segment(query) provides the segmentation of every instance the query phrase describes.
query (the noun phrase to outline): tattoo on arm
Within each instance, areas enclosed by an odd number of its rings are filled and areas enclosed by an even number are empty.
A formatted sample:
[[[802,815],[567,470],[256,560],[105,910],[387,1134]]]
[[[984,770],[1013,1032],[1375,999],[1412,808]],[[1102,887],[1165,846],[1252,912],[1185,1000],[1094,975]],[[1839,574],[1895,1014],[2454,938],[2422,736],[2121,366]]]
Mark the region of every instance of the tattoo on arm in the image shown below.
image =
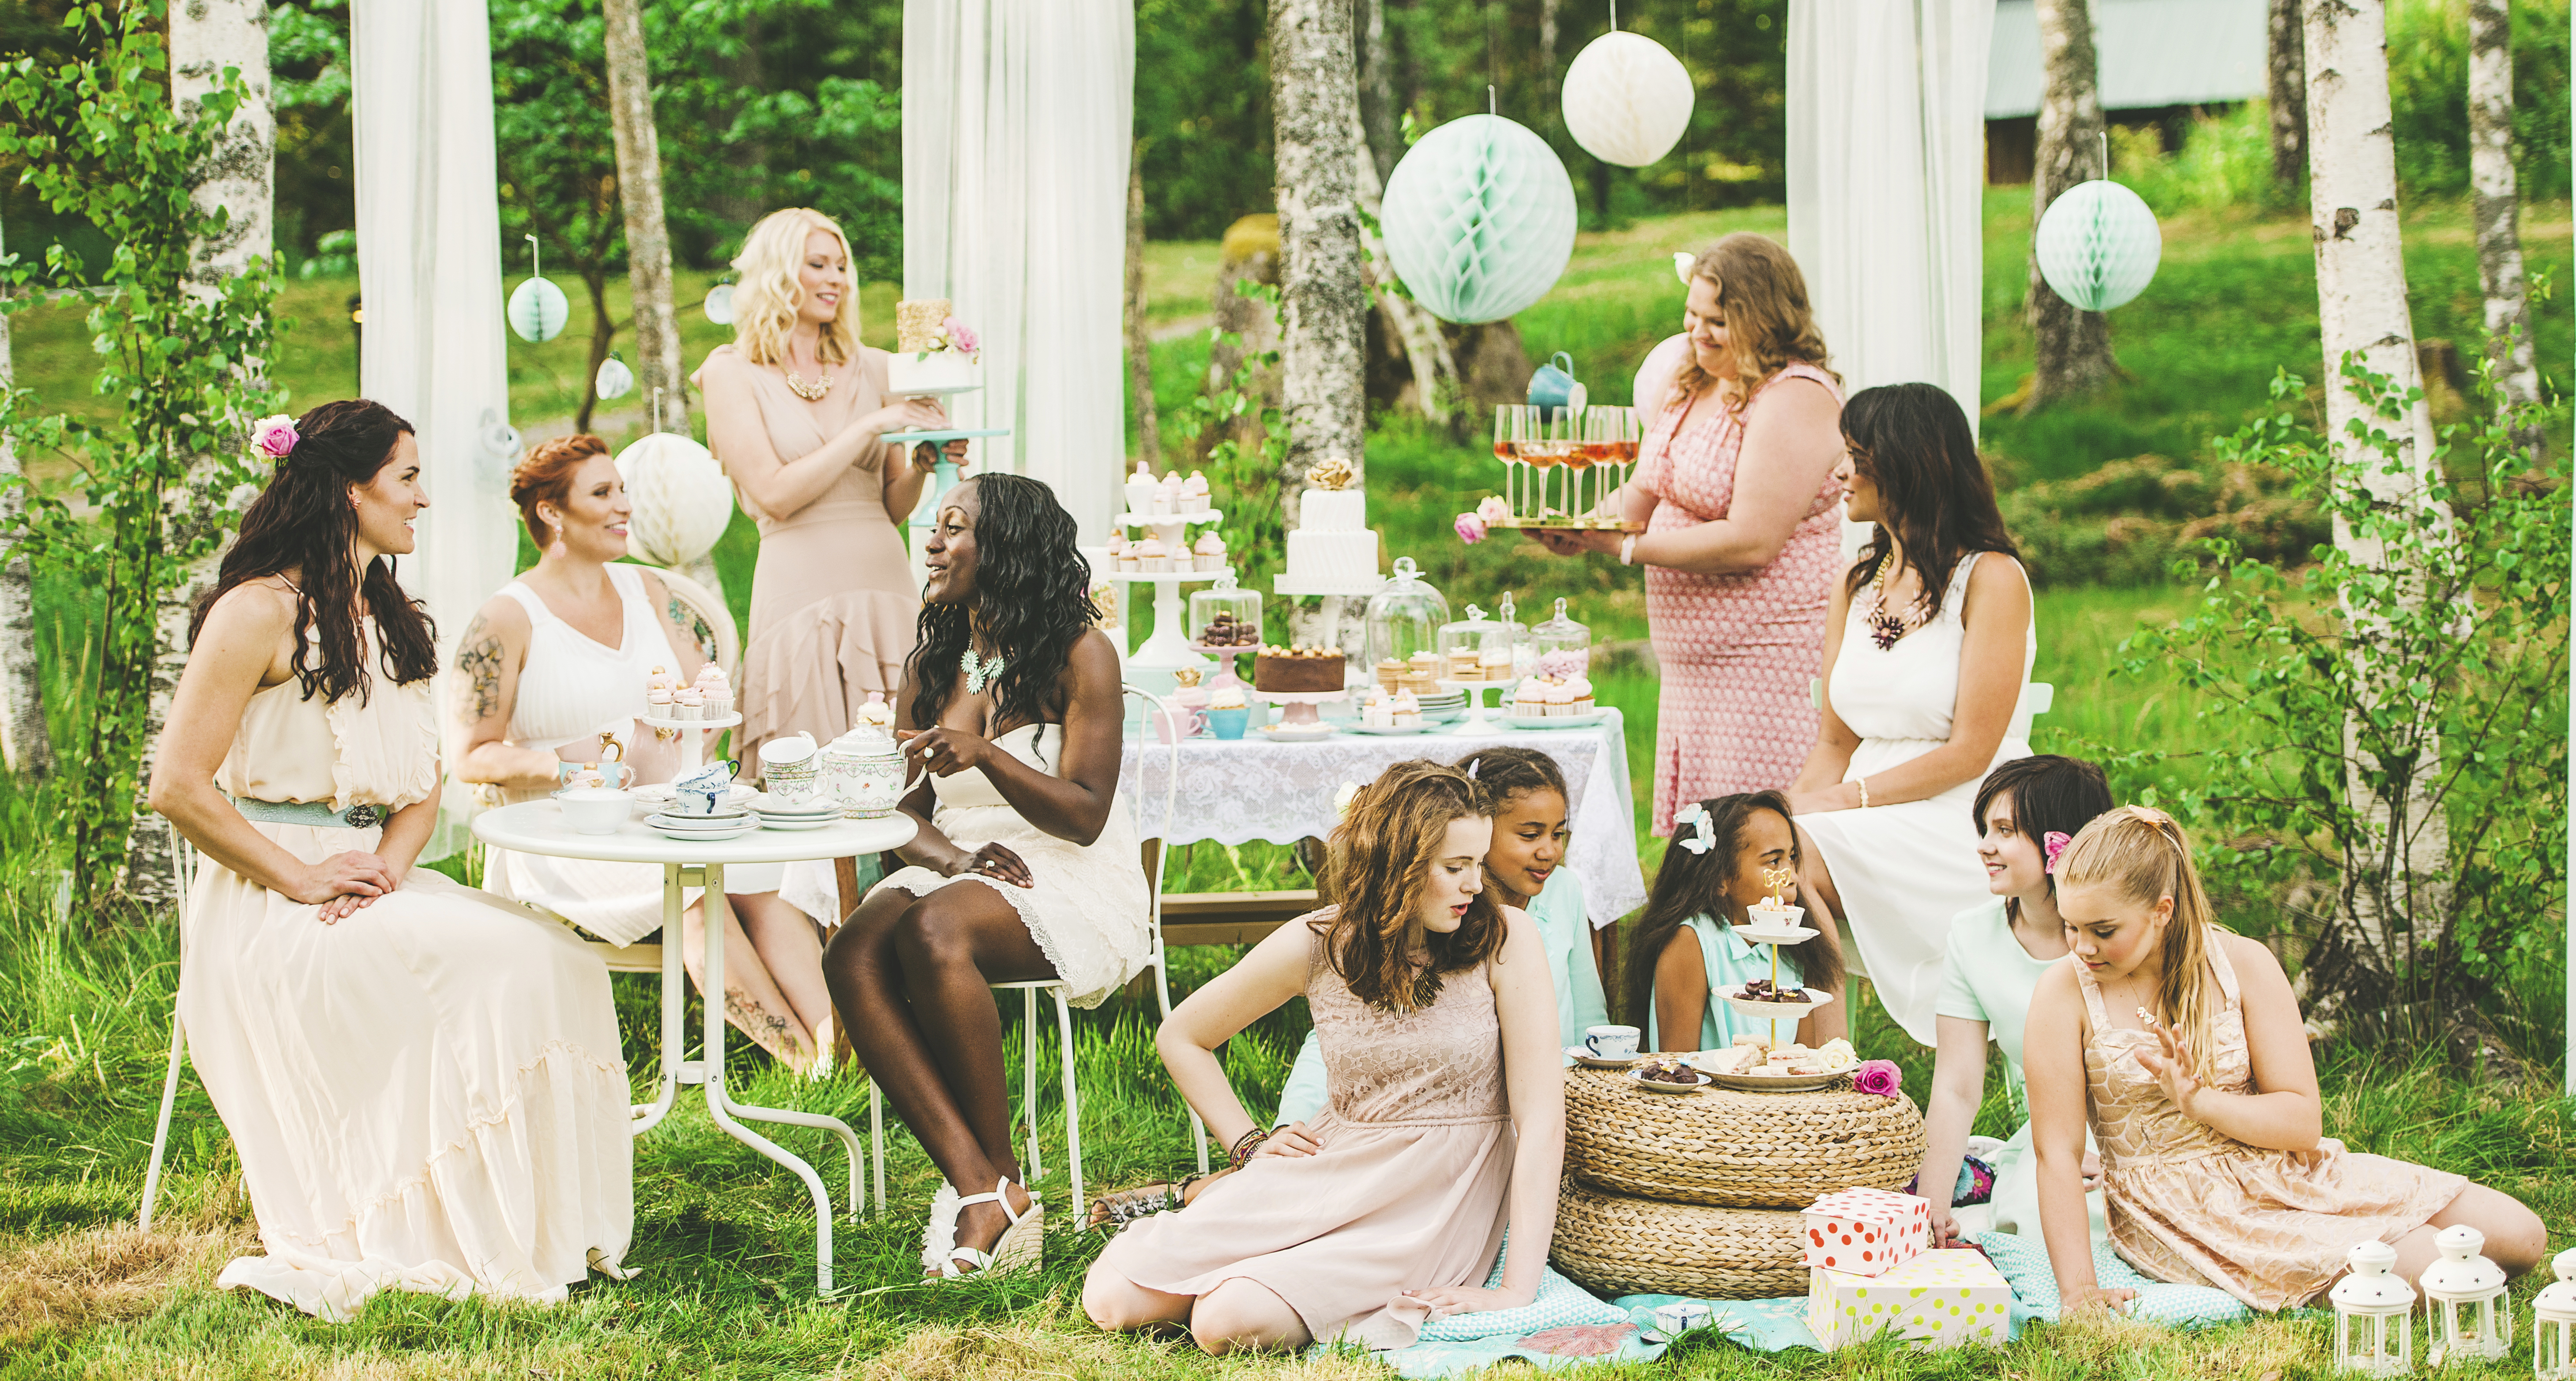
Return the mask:
[[[502,644],[498,638],[486,632],[486,622],[479,614],[460,641],[454,665],[466,680],[459,690],[457,702],[459,720],[470,725],[495,716],[501,707]]]

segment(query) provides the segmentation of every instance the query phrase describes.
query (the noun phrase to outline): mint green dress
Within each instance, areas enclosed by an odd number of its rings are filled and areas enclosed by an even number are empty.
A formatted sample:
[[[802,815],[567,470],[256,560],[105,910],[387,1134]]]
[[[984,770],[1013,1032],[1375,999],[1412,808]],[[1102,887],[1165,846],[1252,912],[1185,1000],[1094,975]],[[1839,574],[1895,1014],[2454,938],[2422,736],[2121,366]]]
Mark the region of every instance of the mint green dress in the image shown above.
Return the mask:
[[[1561,1046],[1579,1044],[1590,1026],[1609,1023],[1603,987],[1592,948],[1588,909],[1579,877],[1571,867],[1559,867],[1526,911],[1540,926],[1558,1011]],[[1326,1102],[1325,1069],[1318,1040],[1310,1029],[1285,1085],[1274,1126],[1314,1119]]]
[[[2032,995],[2043,974],[2064,960],[2033,959],[2013,933],[2004,898],[1961,911],[1951,921],[1934,1015],[1986,1023],[1990,1038],[2004,1055],[2008,1093],[2021,1125],[1992,1159],[1995,1181],[1992,1199],[1996,1229],[2038,1239],[2040,1230],[2024,1068],[2025,1031]],[[2100,1192],[2088,1195],[2095,1240],[2106,1240],[2107,1230]]]
[[[1709,992],[1696,1045],[1666,1043],[1650,1005],[1645,1034],[1647,1051],[1677,1052],[1728,1048],[1739,1035],[1763,1035],[1776,1046],[1796,1042],[1797,1019],[1765,1020],[1739,1012],[1715,996],[1717,991],[1773,976],[1769,948],[1745,941],[1704,913],[1683,923],[1698,941]],[[1797,961],[1799,946],[1780,946],[1777,973],[1782,984],[1803,983],[1803,972]]]

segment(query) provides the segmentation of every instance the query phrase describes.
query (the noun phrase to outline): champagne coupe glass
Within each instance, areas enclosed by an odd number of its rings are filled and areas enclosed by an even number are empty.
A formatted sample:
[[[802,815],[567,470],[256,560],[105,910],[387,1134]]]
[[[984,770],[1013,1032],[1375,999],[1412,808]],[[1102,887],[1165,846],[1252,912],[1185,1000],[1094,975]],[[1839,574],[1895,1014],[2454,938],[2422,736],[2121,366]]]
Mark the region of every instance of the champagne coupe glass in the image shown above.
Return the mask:
[[[1637,461],[1642,435],[1642,419],[1635,407],[1616,407],[1608,410],[1611,414],[1607,437],[1610,460],[1616,466],[1619,486],[1624,489],[1629,479],[1631,469]]]
[[[1568,472],[1567,483],[1567,511],[1574,527],[1588,526],[1589,509],[1584,502],[1585,484],[1594,461],[1594,449],[1591,443],[1591,416],[1595,409],[1587,407],[1579,414],[1567,408],[1564,420]]]
[[[1520,514],[1525,498],[1525,454],[1531,435],[1532,408],[1527,405],[1505,404],[1496,408],[1494,439],[1494,455],[1506,468],[1506,500],[1515,515]]]
[[[1551,419],[1535,406],[1523,409],[1529,417],[1529,438],[1522,448],[1521,455],[1536,471],[1537,494],[1532,516],[1543,521],[1547,517],[1553,492],[1551,471],[1565,461],[1563,409],[1558,410],[1559,418]]]

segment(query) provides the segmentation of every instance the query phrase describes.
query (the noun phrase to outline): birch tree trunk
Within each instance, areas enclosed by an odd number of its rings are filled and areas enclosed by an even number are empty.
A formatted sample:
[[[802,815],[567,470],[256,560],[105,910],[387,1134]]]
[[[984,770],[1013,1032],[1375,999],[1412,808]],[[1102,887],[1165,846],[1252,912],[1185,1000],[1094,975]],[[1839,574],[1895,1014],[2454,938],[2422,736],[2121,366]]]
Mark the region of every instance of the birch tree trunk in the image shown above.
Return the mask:
[[[631,319],[641,393],[649,409],[657,388],[661,390],[660,430],[690,435],[684,366],[673,301],[672,267],[646,45],[638,0],[603,0],[604,46],[632,296]]]
[[[1444,427],[1451,425],[1466,397],[1456,359],[1442,325],[1427,309],[1399,292],[1383,238],[1368,226],[1379,220],[1382,187],[1373,162],[1364,155],[1358,162],[1357,192],[1367,219],[1361,226],[1374,305],[1388,329],[1388,335],[1403,348],[1413,377],[1416,405],[1427,420]]]
[[[2510,41],[2510,0],[2469,0],[2468,110],[2470,122],[2470,175],[2487,341],[2485,351],[2493,371],[2499,408],[2508,413],[2537,401],[2538,385],[2518,226],[2517,173],[2512,159],[2513,63]],[[2536,453],[2541,439],[2537,426],[2525,429],[2518,438],[2525,449]]]
[[[2087,0],[2037,0],[2035,9],[2042,47],[2045,89],[2037,118],[2033,197],[2033,229],[2055,198],[2069,188],[2101,175],[2104,123],[2098,95],[2098,64]],[[2077,310],[2047,286],[2038,266],[2035,235],[2028,265],[2025,310],[2033,341],[2033,380],[2021,411],[2029,415],[2059,400],[2094,392],[2116,375],[2103,314]]]
[[[0,698],[0,759],[12,775],[40,779],[54,771],[54,757],[44,710],[43,681],[35,644],[31,569],[28,559],[17,551],[26,496],[16,483],[23,471],[6,434],[0,436],[0,508]],[[0,391],[15,386],[8,317],[0,312]]]
[[[2285,188],[2295,186],[2306,165],[2308,135],[2302,0],[2270,0],[2268,34],[2268,98],[2271,146],[2276,184]]]
[[[2312,228],[2319,296],[2327,436],[2345,483],[2363,487],[2379,506],[2419,507],[2430,502],[2434,438],[2411,327],[2397,205],[2384,0],[2309,0],[2305,24]],[[2348,801],[2371,837],[2346,852],[2342,910],[2321,942],[2335,962],[2357,964],[2359,972],[2311,995],[2310,1012],[2331,1025],[2339,1003],[2349,1011],[2384,1004],[2393,992],[2373,986],[2401,982],[2415,953],[2437,943],[2447,862],[2447,824],[2431,794],[2440,772],[2439,744],[2430,720],[2439,706],[2423,703],[2418,753],[2397,790],[2375,788],[2363,772],[2354,724],[2346,729]],[[2341,378],[2348,357],[2420,396],[2394,423],[2374,417],[2369,401]],[[2338,520],[2333,536],[2339,549],[2362,569],[2383,567],[2387,554]],[[2390,433],[2396,447],[2396,465],[2351,432],[2357,427]],[[2372,630],[2354,628],[2355,657],[2367,658]]]
[[[192,200],[201,211],[225,209],[229,219],[220,237],[198,241],[193,250],[189,291],[210,298],[229,280],[272,255],[275,133],[264,0],[190,0],[169,10],[172,100],[181,116],[195,117],[228,68],[239,70],[249,92],[199,176]],[[139,793],[150,779],[172,694],[186,659],[186,630],[195,602],[214,586],[221,550],[202,559],[159,606],[160,651],[154,671],[145,744],[137,776],[136,822],[129,837],[122,891],[130,901],[152,910],[176,900],[172,837],[166,820],[146,808]],[[185,481],[167,498],[166,521],[172,547],[180,547],[221,524],[226,495],[212,492],[218,459],[199,456]],[[247,445],[247,417],[226,444],[236,449]]]
[[[1125,339],[1138,456],[1161,467],[1163,458],[1152,376],[1147,312],[1148,304],[1144,270],[1144,201],[1142,171],[1144,141],[1136,140],[1131,153],[1126,232]]]
[[[1369,302],[1357,197],[1362,158],[1352,0],[1273,0],[1269,17],[1274,111],[1275,200],[1281,223],[1283,332],[1282,407],[1288,429],[1287,452],[1280,474],[1283,496],[1303,491],[1307,470],[1326,457],[1341,456],[1364,476],[1365,406],[1365,318]],[[1354,632],[1358,619],[1344,619],[1345,630]]]
[[[1394,62],[1386,28],[1386,0],[1359,0],[1360,105],[1365,145],[1381,187],[1401,152],[1398,103],[1395,93]]]

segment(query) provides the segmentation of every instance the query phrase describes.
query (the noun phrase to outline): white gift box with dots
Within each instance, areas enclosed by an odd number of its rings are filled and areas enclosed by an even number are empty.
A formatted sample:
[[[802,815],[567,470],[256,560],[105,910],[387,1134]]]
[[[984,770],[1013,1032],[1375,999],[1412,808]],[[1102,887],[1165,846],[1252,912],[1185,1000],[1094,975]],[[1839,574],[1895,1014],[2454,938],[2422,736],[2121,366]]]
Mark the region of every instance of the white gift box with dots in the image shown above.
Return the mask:
[[[1803,1265],[1855,1275],[1878,1275],[1929,1250],[1929,1202],[1918,1196],[1877,1189],[1850,1188],[1822,1196],[1804,1211]]]
[[[1880,1275],[1866,1276],[1822,1268],[1812,1269],[1807,1324],[1828,1351],[1868,1340],[1885,1333],[1938,1348],[1975,1344],[2000,1347],[2008,1338],[2011,1290],[2007,1281],[1981,1253],[1961,1248],[1925,1252]]]

